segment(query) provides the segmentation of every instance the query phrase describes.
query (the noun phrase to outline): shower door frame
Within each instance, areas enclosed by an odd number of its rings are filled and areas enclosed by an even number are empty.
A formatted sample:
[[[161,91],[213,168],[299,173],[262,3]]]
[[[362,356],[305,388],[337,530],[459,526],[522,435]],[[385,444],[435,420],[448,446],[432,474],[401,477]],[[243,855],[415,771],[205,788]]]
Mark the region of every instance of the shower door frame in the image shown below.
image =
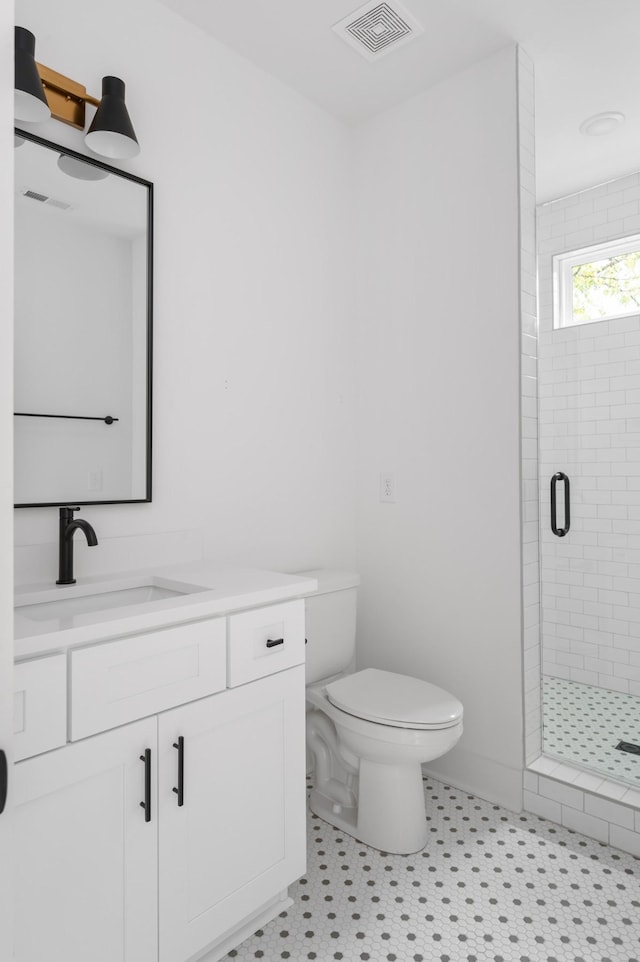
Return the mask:
[[[540,510],[549,504],[548,478],[541,488],[538,478],[538,326],[532,332],[523,313],[522,334],[522,516],[523,548],[523,678],[525,713],[524,770],[524,809],[640,856],[640,791],[544,754],[542,734],[541,667],[542,662],[540,568]],[[575,229],[565,235],[566,249],[575,249],[599,242],[601,235],[593,231],[598,225],[607,224],[611,239],[625,231],[629,234],[640,232],[640,174],[633,174],[630,179],[598,186],[544,206],[538,209],[536,247],[540,282],[535,309],[536,316],[552,309],[551,286],[544,286],[545,261],[550,271],[552,254],[559,252],[558,239],[566,225],[573,219]],[[578,224],[580,203],[588,197],[601,212]],[[601,213],[617,192],[620,216],[617,220]],[[554,215],[547,224],[544,213]],[[620,207],[626,189],[628,200]],[[548,509],[542,523],[549,523]]]

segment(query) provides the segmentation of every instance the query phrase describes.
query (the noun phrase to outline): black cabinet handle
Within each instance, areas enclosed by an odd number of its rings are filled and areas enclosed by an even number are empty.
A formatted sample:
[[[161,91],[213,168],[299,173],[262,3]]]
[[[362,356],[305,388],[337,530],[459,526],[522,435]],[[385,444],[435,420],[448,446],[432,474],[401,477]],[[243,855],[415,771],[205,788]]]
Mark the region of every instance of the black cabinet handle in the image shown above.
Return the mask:
[[[184,803],[184,737],[179,735],[177,742],[173,742],[173,746],[178,752],[178,787],[173,787],[172,791],[178,796],[177,807],[182,807]]]
[[[0,750],[0,815],[4,810],[7,798],[8,786],[8,769],[6,753],[2,750]]]
[[[268,639],[266,642],[266,648],[272,648],[284,644],[284,637],[279,639]]]
[[[144,808],[145,816],[145,822],[150,822],[151,818],[151,749],[146,748],[143,755],[139,756],[141,761],[143,761],[145,766],[144,785],[144,801],[140,803],[140,807]]]
[[[563,472],[558,472],[552,476],[550,484],[551,524],[551,529],[555,536],[562,537],[566,536],[570,529],[570,484],[569,477]],[[556,487],[558,481],[562,481],[564,485],[564,528],[558,528],[557,523],[557,514]]]

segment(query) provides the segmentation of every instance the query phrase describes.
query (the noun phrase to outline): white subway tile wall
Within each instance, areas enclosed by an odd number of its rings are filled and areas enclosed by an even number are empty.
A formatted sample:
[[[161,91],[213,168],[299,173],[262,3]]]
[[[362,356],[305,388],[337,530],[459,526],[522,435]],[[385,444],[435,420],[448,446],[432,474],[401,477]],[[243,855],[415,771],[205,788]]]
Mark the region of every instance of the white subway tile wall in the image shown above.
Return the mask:
[[[534,760],[540,754],[542,741],[539,596],[540,586],[538,548],[538,526],[539,506],[537,452],[538,426],[537,397],[537,281],[536,248],[534,78],[533,62],[519,46],[518,51],[518,110],[519,144],[521,330],[521,367],[522,389],[521,405],[522,461],[522,536],[524,679],[526,761]]]
[[[539,317],[540,491],[542,595],[542,673],[640,696],[640,315],[553,330],[552,255],[636,233],[640,219],[640,173],[540,206],[538,213],[539,285]],[[571,479],[571,532],[560,540],[550,530],[549,480],[556,471],[564,471]]]
[[[530,765],[524,779],[524,810],[538,815],[640,858],[640,792],[600,777],[586,774],[575,767],[542,757]]]

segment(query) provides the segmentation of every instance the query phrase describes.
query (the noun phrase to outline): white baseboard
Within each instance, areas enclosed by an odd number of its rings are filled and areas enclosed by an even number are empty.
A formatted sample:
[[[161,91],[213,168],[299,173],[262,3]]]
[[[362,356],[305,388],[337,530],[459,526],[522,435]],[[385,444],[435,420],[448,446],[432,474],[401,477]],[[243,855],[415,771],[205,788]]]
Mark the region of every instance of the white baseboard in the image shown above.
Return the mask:
[[[485,800],[499,804],[513,812],[521,812],[523,805],[523,769],[508,767],[494,760],[465,751],[458,746],[454,752],[447,754],[423,767],[424,772],[432,777]]]

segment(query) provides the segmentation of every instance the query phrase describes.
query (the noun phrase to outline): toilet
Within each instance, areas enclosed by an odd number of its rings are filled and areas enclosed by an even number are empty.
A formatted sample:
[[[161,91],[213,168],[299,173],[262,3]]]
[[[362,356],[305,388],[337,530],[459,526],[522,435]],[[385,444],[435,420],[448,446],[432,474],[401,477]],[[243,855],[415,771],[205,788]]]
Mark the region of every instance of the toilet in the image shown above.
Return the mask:
[[[457,698],[437,686],[413,677],[372,668],[354,672],[357,573],[324,569],[318,569],[301,573],[318,581],[318,590],[306,599],[306,650],[307,748],[314,774],[314,786],[310,795],[310,810],[330,824],[370,846],[387,853],[408,854],[421,850],[428,839],[421,764],[439,757],[454,747],[462,733],[463,706]]]

